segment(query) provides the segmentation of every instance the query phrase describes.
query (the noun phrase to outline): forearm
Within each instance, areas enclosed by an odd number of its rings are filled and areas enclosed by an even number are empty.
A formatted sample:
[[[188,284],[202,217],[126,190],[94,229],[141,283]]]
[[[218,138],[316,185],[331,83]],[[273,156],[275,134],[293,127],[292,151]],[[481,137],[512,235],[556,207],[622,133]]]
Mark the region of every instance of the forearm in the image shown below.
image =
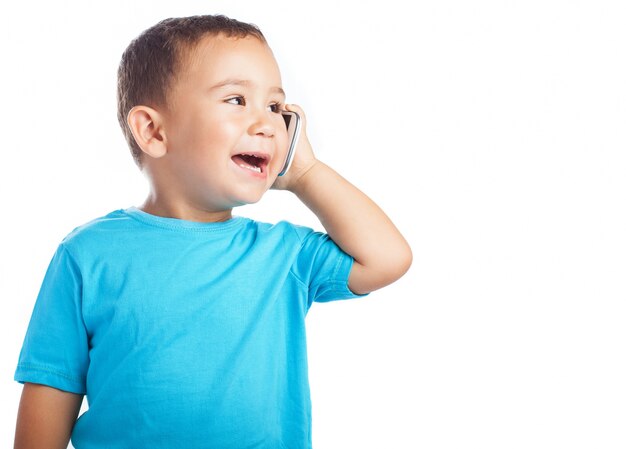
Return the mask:
[[[409,245],[390,219],[371,199],[331,168],[317,160],[310,169],[300,177],[297,184],[292,190],[304,204],[314,212],[334,242],[344,251],[353,257],[356,262],[350,277],[350,288],[356,293],[365,293],[382,287],[396,280],[407,271],[411,263],[412,257]]]

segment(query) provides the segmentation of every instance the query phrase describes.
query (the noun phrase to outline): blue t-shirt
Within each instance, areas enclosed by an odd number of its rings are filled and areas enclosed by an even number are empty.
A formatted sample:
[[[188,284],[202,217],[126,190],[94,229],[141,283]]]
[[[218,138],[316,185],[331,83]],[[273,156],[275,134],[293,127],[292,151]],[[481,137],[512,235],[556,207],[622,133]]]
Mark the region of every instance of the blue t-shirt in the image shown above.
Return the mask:
[[[205,223],[155,216],[132,207],[117,210],[74,229],[60,244],[46,272],[28,328],[15,375],[17,381],[43,384],[70,392],[87,395],[89,409],[76,421],[71,440],[76,449],[197,448],[228,449],[311,448],[311,414],[304,319],[312,302],[358,297],[348,289],[347,281],[353,261],[326,234],[282,221],[273,225],[238,217],[219,223]]]

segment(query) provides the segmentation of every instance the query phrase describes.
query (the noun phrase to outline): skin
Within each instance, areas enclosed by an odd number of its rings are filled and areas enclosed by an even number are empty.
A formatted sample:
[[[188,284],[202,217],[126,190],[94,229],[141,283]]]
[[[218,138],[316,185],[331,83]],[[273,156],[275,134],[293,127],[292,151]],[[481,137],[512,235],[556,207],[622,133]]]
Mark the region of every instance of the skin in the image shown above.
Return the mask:
[[[144,152],[142,170],[150,182],[150,192],[140,209],[154,215],[200,222],[217,222],[232,219],[232,207],[258,202],[269,188],[291,191],[315,213],[332,240],[355,259],[347,284],[353,292],[363,294],[383,287],[402,277],[413,261],[409,245],[385,213],[368,197],[331,168],[316,158],[306,134],[306,116],[298,105],[286,105],[279,68],[269,47],[254,37],[235,39],[219,35],[203,38],[189,59],[190,63],[171,90],[167,107],[136,106],[129,112],[127,121],[138,144]],[[40,385],[25,384],[18,414],[15,448],[66,448],[83,397]],[[287,135],[280,109],[298,112],[304,121],[292,166],[285,176],[278,178],[287,150]],[[269,160],[261,175],[240,166],[232,156],[248,152],[264,153]]]
[[[83,396],[58,390],[47,386],[29,383],[24,383],[18,414],[14,448],[19,449],[67,449],[73,427],[79,412]]]

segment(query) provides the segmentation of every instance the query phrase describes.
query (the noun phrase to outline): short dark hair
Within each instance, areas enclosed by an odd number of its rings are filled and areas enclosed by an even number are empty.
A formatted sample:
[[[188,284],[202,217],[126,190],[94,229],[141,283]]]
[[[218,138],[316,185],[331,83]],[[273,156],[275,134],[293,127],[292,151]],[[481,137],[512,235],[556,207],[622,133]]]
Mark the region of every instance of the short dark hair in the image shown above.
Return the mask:
[[[117,81],[117,112],[118,120],[136,165],[141,168],[141,149],[136,142],[126,120],[129,112],[135,105],[145,105],[153,107],[167,107],[169,103],[169,92],[180,74],[191,52],[204,36],[222,34],[228,37],[244,38],[252,35],[265,44],[265,38],[256,25],[242,22],[220,15],[198,15],[187,17],[165,19],[144,31],[130,43],[122,55],[118,70]]]

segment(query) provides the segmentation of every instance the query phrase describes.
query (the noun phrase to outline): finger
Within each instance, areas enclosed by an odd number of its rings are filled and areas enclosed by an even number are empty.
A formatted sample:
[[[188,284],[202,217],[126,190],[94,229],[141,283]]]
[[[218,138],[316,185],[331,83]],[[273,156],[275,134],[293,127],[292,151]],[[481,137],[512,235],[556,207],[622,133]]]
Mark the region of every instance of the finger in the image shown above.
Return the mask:
[[[300,117],[304,124],[306,124],[306,117],[304,111],[299,105],[295,104],[285,104],[284,106],[286,110],[293,112],[296,112]]]

